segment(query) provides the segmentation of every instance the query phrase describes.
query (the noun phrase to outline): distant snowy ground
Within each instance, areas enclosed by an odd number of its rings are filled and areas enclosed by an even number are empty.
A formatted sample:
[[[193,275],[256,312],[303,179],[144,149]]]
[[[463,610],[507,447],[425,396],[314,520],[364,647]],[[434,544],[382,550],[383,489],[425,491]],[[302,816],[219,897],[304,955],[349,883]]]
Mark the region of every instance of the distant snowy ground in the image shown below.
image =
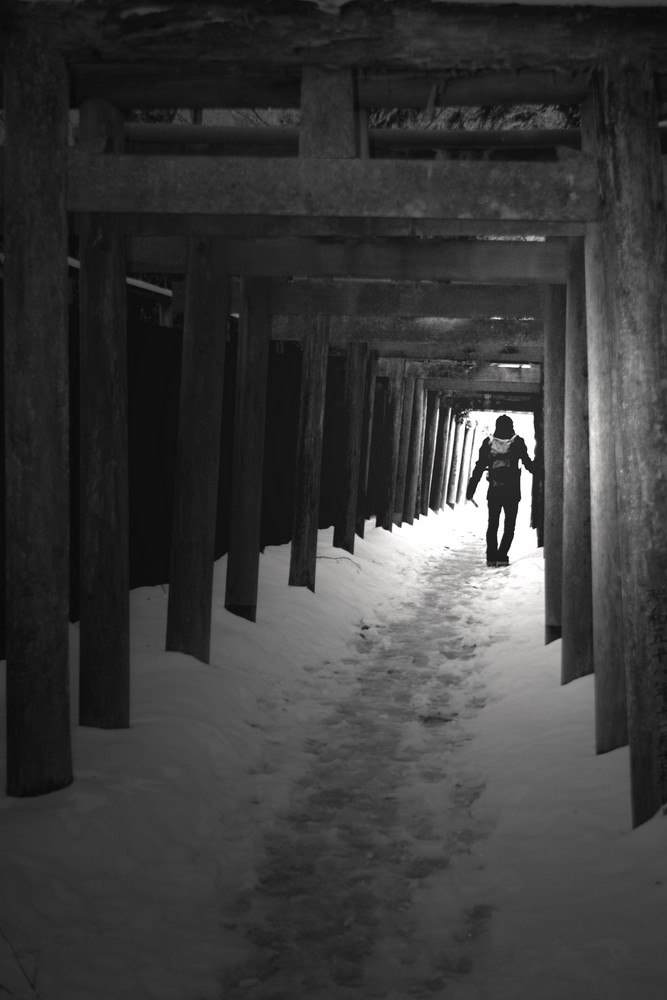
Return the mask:
[[[289,546],[268,548],[261,558],[258,622],[254,625],[224,611],[225,559],[217,563],[212,665],[163,651],[167,596],[162,586],[132,592],[133,716],[128,732],[74,728],[75,782],[69,789],[32,800],[0,799],[0,996],[65,1000],[221,1000],[223,974],[236,960],[237,938],[222,918],[223,902],[250,892],[257,885],[261,839],[284,812],[308,762],[300,731],[323,717],[323,705],[344,699],[350,676],[350,650],[363,622],[391,622],[405,616],[405,603],[425,586],[423,565],[477,540],[482,563],[485,508],[481,489],[478,509],[445,510],[388,533],[369,523],[351,558],[331,545],[332,531],[320,532],[316,593],[288,587]],[[630,830],[627,749],[597,758],[593,752],[593,690],[590,678],[559,687],[559,643],[543,646],[543,563],[524,525],[516,540],[509,570],[484,570],[456,595],[459,613],[470,612],[470,643],[480,642],[475,667],[483,671],[486,702],[468,723],[473,736],[456,749],[456,768],[481,775],[484,788],[470,807],[470,818],[488,831],[474,846],[468,866],[429,881],[421,918],[447,933],[448,892],[485,901],[484,930],[474,942],[470,972],[446,984],[449,1000],[663,1000],[667,984],[667,819],[659,815],[637,831]],[[388,977],[369,995],[362,985],[339,993],[354,1000],[372,995],[402,1000]],[[77,628],[72,627],[72,659],[76,660]],[[73,712],[76,719],[76,671],[73,666]]]

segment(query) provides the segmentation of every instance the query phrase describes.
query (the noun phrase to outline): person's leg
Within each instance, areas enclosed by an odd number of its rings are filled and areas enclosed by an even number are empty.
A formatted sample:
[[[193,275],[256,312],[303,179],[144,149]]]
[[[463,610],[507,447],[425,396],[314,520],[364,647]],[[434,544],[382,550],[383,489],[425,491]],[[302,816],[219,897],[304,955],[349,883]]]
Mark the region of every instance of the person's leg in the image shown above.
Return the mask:
[[[498,549],[497,558],[499,562],[508,562],[508,554],[514,536],[519,502],[516,500],[508,500],[503,503],[504,513],[503,535]]]
[[[486,556],[488,564],[496,561],[497,555],[497,539],[499,522],[502,505],[502,503],[489,492],[488,503],[488,524],[486,536]]]

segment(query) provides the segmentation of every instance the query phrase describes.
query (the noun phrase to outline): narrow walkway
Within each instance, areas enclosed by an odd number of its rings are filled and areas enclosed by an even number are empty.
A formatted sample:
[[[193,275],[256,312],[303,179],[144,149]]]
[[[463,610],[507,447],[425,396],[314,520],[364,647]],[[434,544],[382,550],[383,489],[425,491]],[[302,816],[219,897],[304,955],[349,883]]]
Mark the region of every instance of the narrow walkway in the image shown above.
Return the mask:
[[[475,950],[493,913],[483,898],[473,902],[460,891],[461,882],[480,865],[474,847],[486,834],[480,820],[472,820],[469,809],[483,789],[478,776],[461,772],[456,750],[468,739],[467,722],[484,705],[484,685],[476,648],[469,642],[471,594],[480,575],[492,572],[482,565],[477,537],[458,550],[448,551],[425,567],[426,584],[414,602],[407,593],[403,613],[391,622],[366,622],[360,629],[351,663],[358,683],[346,699],[332,706],[324,722],[303,729],[313,764],[294,791],[290,808],[265,834],[261,851],[260,883],[233,913],[238,930],[256,947],[252,959],[229,973],[222,994],[225,1000],[322,1000],[437,996],[473,967]]]

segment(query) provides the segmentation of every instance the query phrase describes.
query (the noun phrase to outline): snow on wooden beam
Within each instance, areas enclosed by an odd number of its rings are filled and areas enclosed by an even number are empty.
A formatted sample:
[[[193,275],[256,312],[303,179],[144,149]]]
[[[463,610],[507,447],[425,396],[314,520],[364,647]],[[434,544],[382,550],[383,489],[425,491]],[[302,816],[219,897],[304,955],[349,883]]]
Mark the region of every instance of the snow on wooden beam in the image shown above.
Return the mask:
[[[294,158],[232,158],[119,155],[72,152],[69,159],[68,184],[68,210],[75,212],[209,213],[257,216],[332,216],[362,218],[435,218],[585,222],[598,217],[598,195],[593,161],[583,154],[563,163],[411,161]]]

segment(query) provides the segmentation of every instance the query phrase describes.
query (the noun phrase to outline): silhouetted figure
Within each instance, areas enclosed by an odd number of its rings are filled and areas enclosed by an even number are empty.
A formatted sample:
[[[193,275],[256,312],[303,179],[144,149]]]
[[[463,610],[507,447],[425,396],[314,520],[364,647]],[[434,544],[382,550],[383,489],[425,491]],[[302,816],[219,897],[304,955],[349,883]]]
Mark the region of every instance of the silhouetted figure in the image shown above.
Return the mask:
[[[488,503],[488,525],[486,537],[486,548],[487,566],[503,566],[509,564],[508,554],[513,539],[520,497],[520,462],[532,473],[535,464],[528,455],[524,439],[514,433],[513,421],[506,414],[497,419],[494,435],[485,438],[480,448],[478,459],[469,481],[466,493],[466,500],[472,500],[482,475],[486,471],[489,484],[487,497]],[[503,535],[499,546],[497,538],[501,511],[504,511]]]

